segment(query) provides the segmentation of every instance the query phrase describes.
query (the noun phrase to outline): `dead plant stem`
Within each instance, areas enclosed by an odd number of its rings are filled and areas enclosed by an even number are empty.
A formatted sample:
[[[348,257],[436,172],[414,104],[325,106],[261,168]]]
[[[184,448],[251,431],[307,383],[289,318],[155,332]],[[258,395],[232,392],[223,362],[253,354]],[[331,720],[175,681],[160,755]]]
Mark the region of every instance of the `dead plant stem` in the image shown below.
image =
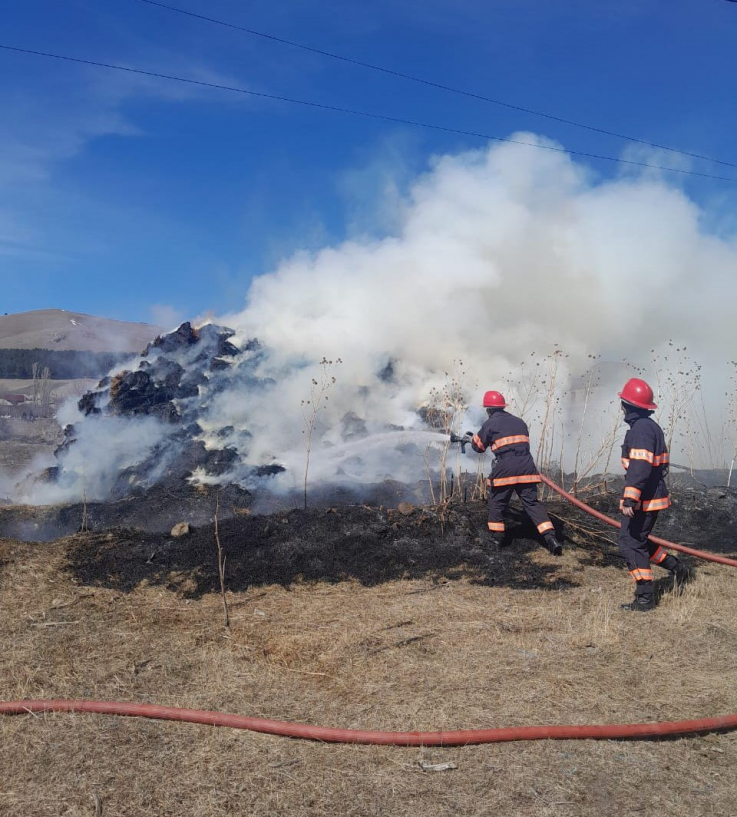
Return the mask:
[[[219,533],[219,491],[216,495],[216,504],[214,520],[214,530],[217,547],[218,559],[218,570],[220,586],[220,591],[224,613],[224,621],[226,629],[230,627],[230,620],[225,587],[225,569],[226,557],[224,556]]]

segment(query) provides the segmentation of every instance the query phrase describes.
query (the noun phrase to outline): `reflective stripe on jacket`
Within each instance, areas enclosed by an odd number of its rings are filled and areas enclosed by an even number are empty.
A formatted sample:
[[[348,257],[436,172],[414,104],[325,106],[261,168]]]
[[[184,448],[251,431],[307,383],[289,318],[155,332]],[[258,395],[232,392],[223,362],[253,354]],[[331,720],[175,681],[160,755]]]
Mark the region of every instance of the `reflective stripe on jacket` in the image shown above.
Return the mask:
[[[625,487],[619,508],[630,507],[644,511],[659,511],[667,508],[671,505],[665,480],[668,472],[669,456],[663,432],[658,424],[642,411],[631,409],[625,415],[625,421],[630,427],[626,434],[622,449],[622,463],[626,471]]]
[[[523,420],[503,410],[497,410],[492,413],[472,440],[472,448],[480,454],[489,449],[496,458],[489,478],[493,487],[503,487],[511,485],[535,483],[542,481],[530,452],[528,427]]]

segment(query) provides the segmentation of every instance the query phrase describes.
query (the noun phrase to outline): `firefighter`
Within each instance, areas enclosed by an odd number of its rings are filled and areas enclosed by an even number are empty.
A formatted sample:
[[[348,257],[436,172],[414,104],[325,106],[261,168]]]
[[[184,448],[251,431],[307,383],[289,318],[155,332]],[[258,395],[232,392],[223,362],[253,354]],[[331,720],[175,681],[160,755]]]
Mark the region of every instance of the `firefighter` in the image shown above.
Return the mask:
[[[523,420],[505,411],[507,404],[502,394],[497,391],[487,391],[483,398],[483,406],[487,409],[488,418],[477,433],[471,437],[472,448],[480,454],[489,449],[495,457],[491,473],[487,480],[488,492],[488,521],[489,541],[498,548],[504,542],[505,526],[503,515],[514,492],[518,495],[526,512],[543,538],[550,553],[557,556],[562,555],[562,546],[556,537],[554,527],[543,504],[537,499],[537,485],[541,479],[530,451],[528,427]]]
[[[651,562],[673,573],[675,585],[679,588],[690,579],[690,571],[679,560],[648,539],[660,511],[671,505],[665,480],[668,472],[669,456],[662,428],[650,417],[656,408],[651,387],[641,379],[631,378],[618,394],[625,421],[629,427],[622,448],[622,463],[626,471],[625,485],[620,504],[622,517],[618,540],[619,550],[636,584],[634,601],[621,607],[628,611],[648,611],[656,607]]]

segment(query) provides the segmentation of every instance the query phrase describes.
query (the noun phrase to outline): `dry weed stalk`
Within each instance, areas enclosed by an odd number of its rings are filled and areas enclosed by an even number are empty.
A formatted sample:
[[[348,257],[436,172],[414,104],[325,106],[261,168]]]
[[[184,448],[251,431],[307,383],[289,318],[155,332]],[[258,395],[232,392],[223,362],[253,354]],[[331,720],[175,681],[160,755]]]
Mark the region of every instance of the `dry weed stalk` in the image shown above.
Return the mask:
[[[737,454],[737,361],[730,361],[730,365],[733,367],[729,378],[731,385],[730,391],[724,394],[727,398],[727,410],[726,431],[725,438],[730,441],[731,455],[731,460],[729,464],[727,483],[727,487],[731,487],[731,480]]]
[[[584,426],[590,397],[592,389],[594,374],[593,366],[589,371],[589,375],[585,391],[584,402],[578,431],[575,457],[574,462],[574,479],[572,490],[575,496],[577,491],[579,479],[579,464]]]
[[[220,587],[220,593],[222,601],[224,613],[224,623],[226,628],[230,627],[229,610],[226,596],[225,581],[225,566],[226,560],[221,543],[219,532],[219,490],[216,494],[216,502],[214,520],[214,533],[217,547],[218,563],[218,571]]]
[[[617,444],[620,433],[621,416],[618,409],[612,414],[608,428],[604,429],[602,437],[595,443],[596,447],[587,450],[586,454],[588,458],[581,467],[576,469],[574,473],[574,483],[572,491],[575,495],[580,487],[580,482],[595,473],[595,469],[604,459],[604,464],[601,473],[607,475],[612,455]]]
[[[468,403],[464,381],[466,374],[462,360],[454,360],[452,372],[445,372],[446,381],[442,388],[433,387],[430,391],[429,403],[425,415],[425,421],[431,428],[450,436],[468,409]],[[442,446],[439,468],[439,495],[436,502],[430,466],[429,449],[425,452],[425,462],[430,484],[431,499],[433,504],[441,503],[452,497],[454,493],[462,494],[462,482],[460,463],[456,472],[451,473],[450,488],[448,484],[448,453],[451,445],[449,440]]]
[[[330,374],[330,369],[333,365],[343,363],[339,357],[335,362],[324,357],[320,360],[321,371],[320,380],[311,378],[310,398],[301,401],[304,428],[306,455],[303,488],[304,507],[306,511],[308,504],[308,480],[313,433],[319,413],[324,407],[324,403],[328,401],[329,397],[327,393],[332,386],[337,382],[336,377]]]
[[[424,454],[425,468],[428,481],[429,490],[431,505],[436,505],[435,488],[433,480],[433,476],[432,465],[430,457],[430,447],[428,446],[425,450]]]
[[[530,354],[531,361],[520,361],[520,374],[513,380],[513,373],[509,372],[505,388],[509,403],[515,406],[515,413],[519,416],[530,426],[532,434],[536,434],[538,442],[535,456],[536,464],[540,470],[549,471],[557,465],[562,472],[562,466],[564,454],[563,443],[563,420],[559,389],[559,380],[561,361],[567,356],[560,348],[555,348],[552,352],[537,360],[535,351]],[[555,464],[554,457],[558,427],[561,433],[559,460]],[[541,485],[541,496],[545,496],[546,488]],[[526,362],[535,364],[524,369]]]
[[[86,489],[83,489],[82,521],[80,527],[80,533],[88,533],[89,531],[88,515],[87,506]]]
[[[653,368],[656,374],[657,390],[657,400],[659,408],[659,421],[665,434],[668,450],[672,451],[677,427],[681,435],[687,438],[691,432],[689,410],[692,406],[693,397],[700,386],[700,365],[696,364],[685,354],[686,347],[675,347],[674,340],[668,340],[670,355],[676,354],[675,369],[665,368],[670,360],[669,354],[664,354],[661,361],[659,353],[653,350]],[[684,422],[687,426],[685,432],[680,432],[680,427]],[[691,458],[693,454],[693,447],[691,447]]]
[[[552,454],[554,448],[555,424],[554,419],[559,410],[560,399],[557,394],[557,379],[562,351],[557,348],[547,359],[547,371],[541,385],[545,387],[541,427],[536,457],[538,467],[546,470],[550,469]]]
[[[713,411],[707,411],[702,384],[702,366],[686,354],[687,347],[677,347],[671,339],[666,353],[661,358],[653,351],[653,367],[667,367],[663,376],[657,368],[659,419],[666,435],[666,441],[672,453],[677,442],[688,461],[688,467],[693,477],[697,468],[726,468],[728,460],[737,454],[737,439],[735,423],[737,416],[737,395],[732,377],[732,393],[725,391],[727,415],[717,435],[713,434],[713,419],[709,419]]]

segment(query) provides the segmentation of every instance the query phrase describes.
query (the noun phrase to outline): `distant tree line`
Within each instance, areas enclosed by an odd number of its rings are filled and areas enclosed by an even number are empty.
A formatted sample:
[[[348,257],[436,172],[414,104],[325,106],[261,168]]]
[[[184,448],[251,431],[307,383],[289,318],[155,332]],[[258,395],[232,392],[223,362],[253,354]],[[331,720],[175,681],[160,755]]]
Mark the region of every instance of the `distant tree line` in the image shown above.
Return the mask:
[[[131,357],[131,353],[116,353],[64,350],[26,349],[0,349],[0,379],[34,379],[34,365],[36,365],[36,370],[48,368],[50,379],[101,378],[114,366]]]

